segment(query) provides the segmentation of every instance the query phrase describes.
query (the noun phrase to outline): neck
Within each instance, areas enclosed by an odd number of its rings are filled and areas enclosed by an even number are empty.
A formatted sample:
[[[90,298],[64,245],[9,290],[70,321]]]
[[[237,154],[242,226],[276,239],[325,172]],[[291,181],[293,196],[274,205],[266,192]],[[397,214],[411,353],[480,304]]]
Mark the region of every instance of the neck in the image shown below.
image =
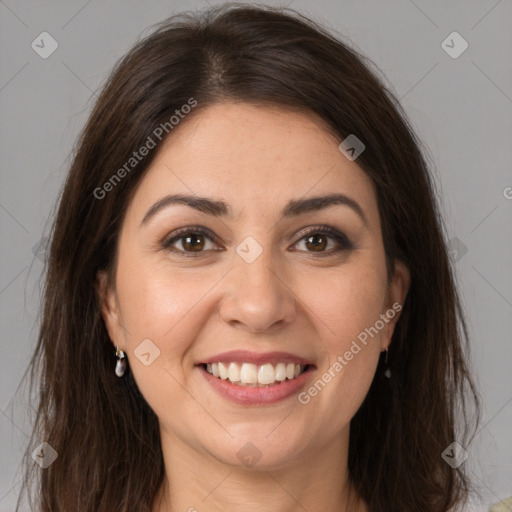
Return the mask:
[[[253,512],[264,510],[271,512],[293,512],[299,510],[321,510],[325,512],[368,512],[367,506],[357,493],[349,480],[347,466],[348,428],[335,439],[312,452],[303,452],[301,456],[268,470],[227,465],[205,452],[200,452],[168,433],[161,438],[166,472],[164,480],[153,501],[152,512],[171,512],[176,511],[199,512],[220,512],[226,510]]]

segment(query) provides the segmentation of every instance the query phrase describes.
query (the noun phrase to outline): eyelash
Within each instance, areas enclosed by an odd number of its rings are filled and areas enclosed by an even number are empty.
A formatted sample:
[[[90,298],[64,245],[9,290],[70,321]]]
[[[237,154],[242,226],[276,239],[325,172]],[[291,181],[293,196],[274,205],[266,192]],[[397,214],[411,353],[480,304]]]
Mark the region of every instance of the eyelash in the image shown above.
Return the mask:
[[[326,257],[336,255],[340,252],[350,250],[354,248],[354,244],[350,241],[346,235],[329,226],[320,226],[309,229],[306,232],[300,233],[301,237],[294,245],[301,241],[307,237],[316,234],[324,234],[335,240],[342,247],[326,252],[315,253],[320,257]],[[166,250],[185,258],[194,258],[207,251],[189,252],[170,247],[173,243],[181,239],[185,238],[184,235],[197,234],[203,235],[211,241],[215,243],[215,236],[207,229],[197,226],[189,226],[176,231],[171,238],[162,241],[162,247]],[[310,251],[305,251],[311,254],[316,254]]]

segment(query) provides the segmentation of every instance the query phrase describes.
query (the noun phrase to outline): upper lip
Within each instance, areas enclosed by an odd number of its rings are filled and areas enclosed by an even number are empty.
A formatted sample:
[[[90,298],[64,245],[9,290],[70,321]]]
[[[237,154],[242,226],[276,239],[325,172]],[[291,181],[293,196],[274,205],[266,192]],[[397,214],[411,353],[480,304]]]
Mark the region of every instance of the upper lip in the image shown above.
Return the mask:
[[[236,363],[252,363],[256,365],[283,363],[291,363],[303,365],[314,365],[312,361],[302,357],[287,352],[277,351],[261,353],[253,352],[245,350],[234,350],[225,352],[200,360],[197,365],[216,363],[220,362],[225,363],[235,362]]]

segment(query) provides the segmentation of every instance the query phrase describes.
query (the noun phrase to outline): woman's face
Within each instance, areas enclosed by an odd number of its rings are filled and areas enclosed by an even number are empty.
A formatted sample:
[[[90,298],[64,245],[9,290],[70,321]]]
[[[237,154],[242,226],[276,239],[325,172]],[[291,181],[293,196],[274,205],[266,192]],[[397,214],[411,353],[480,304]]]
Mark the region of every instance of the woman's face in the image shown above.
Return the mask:
[[[384,249],[374,185],[366,174],[337,148],[341,140],[335,140],[313,116],[239,104],[217,104],[200,111],[173,130],[141,182],[127,210],[119,240],[115,290],[106,290],[104,275],[99,280],[104,299],[103,314],[111,339],[125,351],[132,373],[144,397],[159,419],[163,443],[234,466],[284,467],[334,446],[339,440],[348,441],[349,423],[361,404],[373,379],[380,352],[387,348],[410,282],[407,270],[401,265],[391,280],[387,280]],[[187,200],[171,201],[170,197],[180,195]]]

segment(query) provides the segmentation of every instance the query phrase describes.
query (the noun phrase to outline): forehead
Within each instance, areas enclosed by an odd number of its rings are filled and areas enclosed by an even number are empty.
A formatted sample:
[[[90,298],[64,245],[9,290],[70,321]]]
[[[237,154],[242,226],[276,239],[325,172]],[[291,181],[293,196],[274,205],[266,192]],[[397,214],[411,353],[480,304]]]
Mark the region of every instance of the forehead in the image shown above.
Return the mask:
[[[235,219],[242,210],[249,215],[252,210],[255,215],[277,213],[289,200],[334,193],[346,194],[363,206],[370,220],[377,215],[375,191],[372,181],[356,163],[347,159],[338,148],[339,142],[316,115],[239,103],[214,104],[196,112],[169,135],[138,187],[129,209],[135,217],[141,219],[149,207],[167,194],[177,193],[222,199],[229,205]]]

